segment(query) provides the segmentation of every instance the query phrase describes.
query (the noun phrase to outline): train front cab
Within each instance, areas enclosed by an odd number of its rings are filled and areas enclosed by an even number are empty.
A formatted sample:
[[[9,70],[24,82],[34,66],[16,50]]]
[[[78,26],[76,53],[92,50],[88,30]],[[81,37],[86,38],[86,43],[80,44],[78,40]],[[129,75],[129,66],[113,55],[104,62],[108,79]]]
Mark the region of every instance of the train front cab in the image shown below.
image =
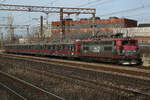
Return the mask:
[[[120,57],[121,55],[121,60],[119,60],[119,63],[123,65],[137,65],[141,63],[141,60],[139,54],[138,45],[138,41],[136,40],[131,39],[127,40],[123,40],[117,41],[117,45],[119,52]]]

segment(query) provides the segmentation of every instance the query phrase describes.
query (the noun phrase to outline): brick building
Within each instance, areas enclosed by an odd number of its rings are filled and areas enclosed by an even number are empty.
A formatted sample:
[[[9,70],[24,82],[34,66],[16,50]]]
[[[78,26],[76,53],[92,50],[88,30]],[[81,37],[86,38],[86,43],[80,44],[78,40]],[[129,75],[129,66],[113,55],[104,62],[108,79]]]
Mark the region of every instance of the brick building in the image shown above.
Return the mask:
[[[86,19],[74,20],[70,19],[66,19],[64,20],[65,30],[65,38],[68,39],[87,39],[92,37],[94,35],[92,34],[93,28],[93,21],[90,19]],[[104,35],[108,35],[113,34],[113,28],[124,28],[133,27],[137,27],[137,21],[129,19],[123,18],[111,17],[108,19],[104,19],[96,18],[95,23],[95,32],[96,36]],[[61,26],[60,21],[56,21],[52,22],[52,38],[55,39],[60,39],[61,35],[60,34],[61,30]]]

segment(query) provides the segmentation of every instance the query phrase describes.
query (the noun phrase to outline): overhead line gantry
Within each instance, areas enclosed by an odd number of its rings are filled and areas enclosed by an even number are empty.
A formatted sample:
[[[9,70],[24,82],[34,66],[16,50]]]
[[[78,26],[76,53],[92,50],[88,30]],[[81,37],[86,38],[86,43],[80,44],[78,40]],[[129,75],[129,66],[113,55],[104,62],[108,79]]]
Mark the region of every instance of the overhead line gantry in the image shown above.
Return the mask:
[[[63,14],[69,14],[67,15],[75,14],[79,15],[80,14],[92,14],[93,16],[93,35],[95,34],[95,30],[94,25],[95,27],[94,23],[95,25],[95,19],[96,9],[92,8],[77,8],[61,7],[51,7],[39,6],[35,6],[19,5],[14,5],[4,4],[0,4],[0,10],[16,11],[20,11],[35,12],[42,12],[47,14],[48,15],[50,13],[59,13],[60,15],[61,31],[61,37],[62,41],[64,39],[65,31],[64,23],[63,18]]]

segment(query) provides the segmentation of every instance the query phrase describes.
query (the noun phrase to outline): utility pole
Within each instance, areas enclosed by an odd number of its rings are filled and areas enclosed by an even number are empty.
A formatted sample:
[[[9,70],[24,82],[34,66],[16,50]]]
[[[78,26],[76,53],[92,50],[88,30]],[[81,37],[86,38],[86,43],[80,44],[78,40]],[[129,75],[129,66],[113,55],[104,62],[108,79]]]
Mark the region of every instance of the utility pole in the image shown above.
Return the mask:
[[[29,24],[27,27],[27,38],[28,42],[30,42],[29,39],[30,41],[29,29]]]
[[[48,28],[48,14],[50,13],[46,13],[46,20],[47,30]]]
[[[43,39],[43,16],[40,16],[40,38]]]
[[[49,20],[49,15],[48,14],[50,13],[46,13],[46,31],[44,32],[46,36],[46,37],[50,37],[51,33],[51,24],[49,24],[48,18]]]
[[[60,34],[61,36],[61,40],[62,42],[65,38],[65,27],[63,17],[63,8],[61,8],[60,11],[60,20],[61,30]]]
[[[1,49],[3,49],[3,32],[0,32],[0,38],[1,36],[0,41],[1,39],[0,43],[1,41]]]
[[[94,38],[96,34],[95,33],[95,25],[96,27],[95,18],[95,12],[92,17],[93,29],[92,34]]]

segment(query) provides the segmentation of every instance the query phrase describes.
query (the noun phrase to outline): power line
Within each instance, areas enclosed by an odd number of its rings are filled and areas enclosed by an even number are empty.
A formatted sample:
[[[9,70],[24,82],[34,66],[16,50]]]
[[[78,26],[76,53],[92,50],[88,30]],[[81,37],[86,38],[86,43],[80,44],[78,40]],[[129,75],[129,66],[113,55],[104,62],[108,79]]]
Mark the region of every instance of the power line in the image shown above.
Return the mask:
[[[47,2],[46,5],[43,6],[47,6],[48,4],[52,4],[51,5],[60,0],[55,0],[53,1],[49,2],[51,3]]]
[[[150,7],[150,5],[144,6],[145,5],[138,7],[130,9],[124,10],[119,11],[106,14],[102,15],[97,15],[102,17],[104,16],[107,16],[121,13],[124,13],[136,11],[142,9]]]
[[[113,0],[107,0],[99,3],[93,4],[95,5],[91,5],[88,7],[95,6],[93,7],[101,5],[108,3],[107,4],[111,2],[109,1],[115,1]]]
[[[143,12],[145,13],[140,13],[132,15],[125,16],[127,17],[138,17],[142,15],[143,16],[144,15],[145,16],[146,15],[147,17],[148,12]]]
[[[103,0],[93,0],[95,1],[87,2],[87,3],[76,6],[76,7],[80,7],[89,5],[95,3],[102,1]]]

